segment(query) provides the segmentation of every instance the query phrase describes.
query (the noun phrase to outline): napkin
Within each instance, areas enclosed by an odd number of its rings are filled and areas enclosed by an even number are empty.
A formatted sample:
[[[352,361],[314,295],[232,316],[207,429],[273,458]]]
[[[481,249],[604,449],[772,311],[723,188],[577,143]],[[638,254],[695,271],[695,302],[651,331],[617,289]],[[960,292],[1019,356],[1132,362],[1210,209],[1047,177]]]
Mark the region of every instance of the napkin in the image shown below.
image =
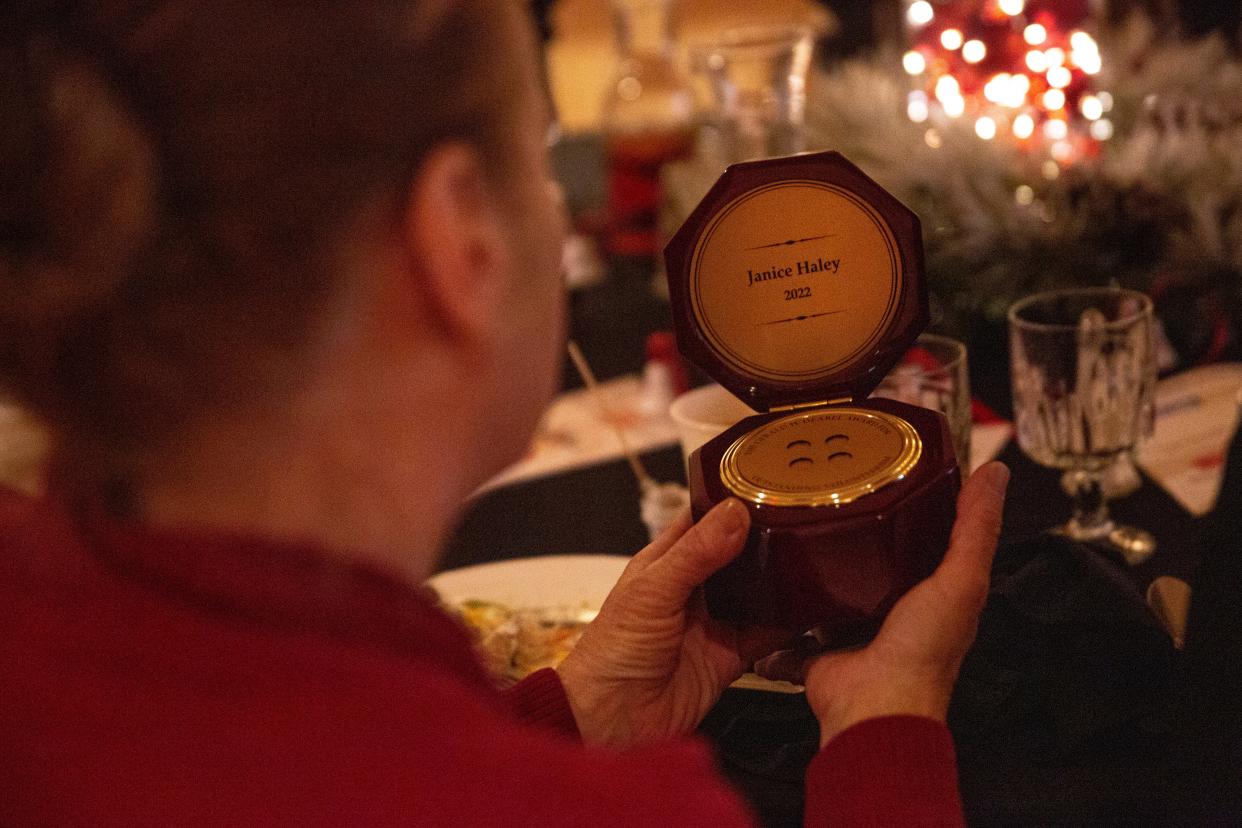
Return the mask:
[[[1058,762],[1079,753],[1113,746],[1128,750],[1167,731],[1167,721],[1177,677],[1178,657],[1169,637],[1148,607],[1131,573],[1092,548],[1061,536],[1043,534],[1000,548],[994,568],[992,588],[975,643],[964,662],[950,710],[949,720],[963,761]]]
[[[1206,514],[1211,510],[1221,488],[1225,452],[1238,421],[1239,389],[1242,385],[1242,363],[1222,363],[1198,367],[1162,380],[1157,385],[1155,395],[1155,433],[1141,445],[1137,458],[1139,464],[1147,474],[1176,499],[1186,510],[1197,516]]]
[[[1215,766],[1228,766],[1233,772],[1234,795],[1242,801],[1242,720],[1242,431],[1234,435],[1226,452],[1224,479],[1214,508],[1204,521],[1202,561],[1193,579],[1194,592],[1189,614],[1186,645],[1187,679],[1179,707],[1180,729],[1186,740],[1182,747],[1192,761],[1197,757]],[[1223,756],[1233,757],[1227,762],[1220,761]]]
[[[1220,690],[1235,692],[1236,704],[1242,705],[1242,430],[1233,436],[1226,453],[1224,478],[1215,506],[1203,524],[1203,559],[1194,580],[1195,596],[1190,612],[1187,648],[1192,657],[1192,667],[1219,686]]]

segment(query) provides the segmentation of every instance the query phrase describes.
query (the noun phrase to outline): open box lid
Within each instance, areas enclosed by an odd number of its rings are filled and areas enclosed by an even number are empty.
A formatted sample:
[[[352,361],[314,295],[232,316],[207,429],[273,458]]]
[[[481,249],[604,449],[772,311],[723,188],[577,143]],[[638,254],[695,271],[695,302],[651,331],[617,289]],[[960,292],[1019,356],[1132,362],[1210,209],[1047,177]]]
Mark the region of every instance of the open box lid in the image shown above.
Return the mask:
[[[683,355],[757,411],[865,398],[905,353],[929,321],[920,224],[916,215],[835,151],[739,163],[727,169],[667,245],[665,253],[676,338]]]

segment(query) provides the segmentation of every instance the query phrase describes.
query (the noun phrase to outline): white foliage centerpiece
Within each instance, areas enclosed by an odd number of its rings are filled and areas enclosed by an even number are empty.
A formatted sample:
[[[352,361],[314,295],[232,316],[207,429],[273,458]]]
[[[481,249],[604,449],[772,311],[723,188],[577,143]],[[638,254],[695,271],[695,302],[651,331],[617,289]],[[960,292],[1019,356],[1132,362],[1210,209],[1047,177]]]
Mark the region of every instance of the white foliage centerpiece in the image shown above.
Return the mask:
[[[1097,32],[1098,66],[1092,66],[1091,86],[1078,89],[1070,130],[1079,140],[1067,141],[1058,129],[1041,129],[1050,120],[1045,111],[1029,134],[1018,116],[1033,109],[1015,107],[980,130],[988,95],[952,116],[928,97],[926,81],[912,76],[901,55],[881,54],[841,64],[813,75],[808,91],[807,148],[839,150],[916,211],[922,219],[936,326],[961,336],[977,325],[999,326],[1010,303],[1025,294],[1063,286],[1117,283],[1153,294],[1181,364],[1240,356],[1238,331],[1242,329],[1242,65],[1219,37],[1190,42],[1166,34],[1145,17],[1136,14],[1118,26]],[[720,171],[708,158],[670,170],[668,182],[674,212],[686,214]]]

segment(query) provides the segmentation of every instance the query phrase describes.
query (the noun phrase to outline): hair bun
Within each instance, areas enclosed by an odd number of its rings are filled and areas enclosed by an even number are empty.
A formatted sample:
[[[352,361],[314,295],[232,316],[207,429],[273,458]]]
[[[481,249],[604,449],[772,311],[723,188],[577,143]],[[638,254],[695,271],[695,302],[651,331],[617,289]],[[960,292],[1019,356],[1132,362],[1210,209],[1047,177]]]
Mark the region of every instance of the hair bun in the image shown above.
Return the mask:
[[[0,42],[23,42],[33,34],[39,33],[64,34],[75,17],[76,4],[67,0],[11,0],[0,5]]]
[[[0,201],[0,375],[22,393],[20,377],[31,374],[32,366],[14,364],[15,353],[51,353],[76,320],[112,295],[124,283],[152,232],[155,197],[153,153],[144,133],[117,94],[94,67],[56,42],[54,35],[30,31],[22,43],[0,43],[0,191],[6,194]],[[7,10],[3,19],[24,18],[33,29],[65,3],[18,4],[35,6],[19,15]]]

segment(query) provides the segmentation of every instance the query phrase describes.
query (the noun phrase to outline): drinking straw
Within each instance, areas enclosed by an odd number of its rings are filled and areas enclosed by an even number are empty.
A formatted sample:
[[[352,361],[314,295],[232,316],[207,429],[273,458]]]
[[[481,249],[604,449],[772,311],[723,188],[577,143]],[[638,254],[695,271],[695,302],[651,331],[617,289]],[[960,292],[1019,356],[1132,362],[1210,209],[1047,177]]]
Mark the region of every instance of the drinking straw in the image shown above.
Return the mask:
[[[569,354],[589,393],[602,414],[607,412],[595,375],[590,367],[576,342],[570,340],[567,345]],[[646,491],[657,485],[653,478],[648,474],[637,455],[630,446],[623,429],[614,419],[605,417],[618,437],[623,453],[640,486],[640,491]]]

